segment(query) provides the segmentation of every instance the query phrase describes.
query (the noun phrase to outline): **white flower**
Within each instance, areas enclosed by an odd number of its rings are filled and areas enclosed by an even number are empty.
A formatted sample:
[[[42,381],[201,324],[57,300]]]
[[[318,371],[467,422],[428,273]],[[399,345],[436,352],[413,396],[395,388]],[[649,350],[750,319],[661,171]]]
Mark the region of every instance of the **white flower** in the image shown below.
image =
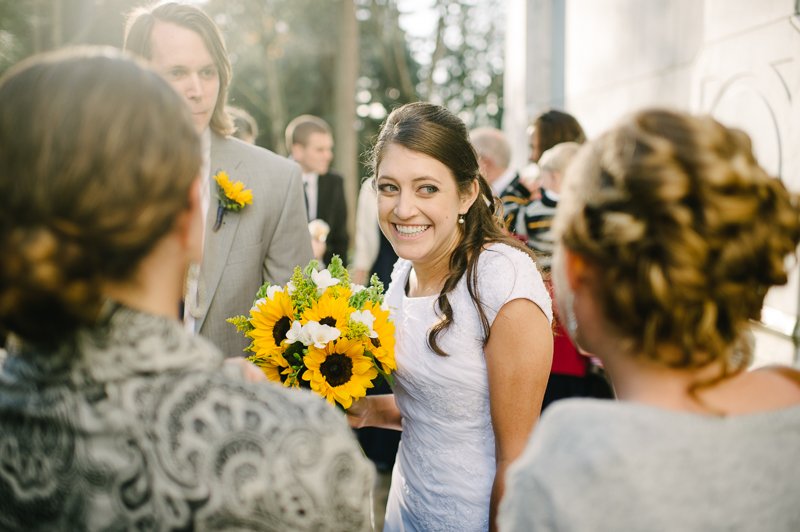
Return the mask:
[[[322,325],[315,321],[309,321],[306,325],[301,326],[299,321],[293,321],[291,329],[286,333],[287,338],[284,342],[290,344],[298,341],[307,346],[313,345],[322,350],[328,342],[335,340],[342,334],[338,329],[326,325]]]
[[[289,295],[291,295],[295,293],[296,287],[292,281],[289,281],[286,286],[287,291]]]
[[[358,284],[351,283],[350,285],[351,291],[353,295],[356,294],[361,291],[366,289],[366,287],[362,285]]]
[[[290,344],[299,341],[307,346],[311,344],[310,339],[307,335],[305,328],[301,325],[299,321],[295,320],[292,324],[291,328],[286,334],[286,340],[283,342]]]
[[[340,280],[332,277],[329,271],[327,269],[319,272],[315,271],[311,271],[311,278],[312,282],[316,285],[320,293],[324,293],[328,287],[334,286],[340,282]]]
[[[309,321],[304,327],[314,346],[322,350],[328,342],[335,340],[342,334],[338,329],[326,325],[322,325],[315,321]]]
[[[267,303],[265,298],[260,298],[255,302],[253,306],[250,310],[252,312],[260,312],[260,310],[258,307],[259,304]]]
[[[377,318],[372,315],[370,310],[363,311],[356,311],[352,312],[350,318],[352,321],[360,323],[366,326],[368,330],[367,336],[371,338],[377,338],[378,334],[373,330],[373,324],[376,319]]]
[[[277,285],[272,285],[268,287],[267,292],[267,298],[271,301],[273,301],[274,297],[275,294],[279,292],[283,293],[283,288]],[[292,288],[294,288],[293,286],[292,284]]]

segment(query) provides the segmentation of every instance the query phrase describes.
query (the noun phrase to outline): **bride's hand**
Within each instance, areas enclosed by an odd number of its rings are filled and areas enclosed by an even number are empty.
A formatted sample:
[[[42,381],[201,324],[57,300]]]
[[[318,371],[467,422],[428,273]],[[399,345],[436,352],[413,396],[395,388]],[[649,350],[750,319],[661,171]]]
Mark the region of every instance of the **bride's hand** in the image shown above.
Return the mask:
[[[362,428],[365,424],[366,419],[369,412],[369,398],[365,396],[353,402],[350,408],[348,408],[346,412],[348,421],[352,428]]]

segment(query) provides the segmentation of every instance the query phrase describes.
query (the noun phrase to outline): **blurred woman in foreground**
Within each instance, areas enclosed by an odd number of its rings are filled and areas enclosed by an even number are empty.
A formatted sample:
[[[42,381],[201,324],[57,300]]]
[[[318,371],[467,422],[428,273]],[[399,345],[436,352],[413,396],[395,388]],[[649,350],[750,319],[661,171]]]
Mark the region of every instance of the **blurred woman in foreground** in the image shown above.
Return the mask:
[[[558,306],[578,345],[602,358],[622,401],[566,400],[548,408],[521,458],[510,468],[506,496],[501,506],[499,524],[502,531],[557,530],[800,530],[800,477],[795,472],[800,459],[800,376],[795,370],[774,368],[745,372],[749,359],[743,338],[751,320],[759,318],[767,288],[788,282],[784,258],[794,253],[800,237],[800,213],[796,199],[756,164],[747,135],[724,127],[712,119],[658,111],[642,112],[582,149],[568,172],[555,224],[559,244],[553,266]]]
[[[200,144],[182,100],[158,75],[108,49],[63,52],[34,59],[16,67],[0,81],[0,330],[9,330],[8,355],[0,379],[0,529],[5,531],[142,530],[370,530],[368,494],[373,472],[355,444],[344,421],[320,399],[265,384],[248,384],[237,365],[222,366],[222,354],[207,341],[184,332],[177,314],[187,263],[200,260]]]

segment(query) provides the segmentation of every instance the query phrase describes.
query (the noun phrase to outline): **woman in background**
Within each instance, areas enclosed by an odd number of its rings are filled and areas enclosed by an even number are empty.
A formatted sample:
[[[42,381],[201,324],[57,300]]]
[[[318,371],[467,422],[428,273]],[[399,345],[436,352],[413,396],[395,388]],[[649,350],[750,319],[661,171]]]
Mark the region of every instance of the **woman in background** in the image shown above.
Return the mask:
[[[3,531],[148,530],[370,530],[368,492],[374,475],[342,420],[321,399],[266,384],[248,384],[237,365],[222,366],[222,354],[209,342],[185,332],[177,316],[188,262],[199,261],[202,248],[199,181],[200,145],[187,107],[161,77],[109,48],[62,52],[30,60],[10,70],[0,82],[0,330],[9,330],[8,357],[0,374],[0,525]]]
[[[512,466],[499,521],[502,532],[656,530],[707,531],[712,530],[787,531],[800,529],[800,477],[795,472],[800,459],[800,373],[784,367],[746,371],[749,360],[743,340],[751,320],[759,318],[767,288],[787,282],[785,257],[794,253],[800,239],[800,209],[781,182],[768,176],[754,159],[749,138],[710,119],[662,111],[641,112],[581,150],[567,174],[554,228],[558,243],[552,267],[560,312],[578,345],[601,358],[614,383],[620,402],[579,399],[562,400],[548,408],[521,458]]]

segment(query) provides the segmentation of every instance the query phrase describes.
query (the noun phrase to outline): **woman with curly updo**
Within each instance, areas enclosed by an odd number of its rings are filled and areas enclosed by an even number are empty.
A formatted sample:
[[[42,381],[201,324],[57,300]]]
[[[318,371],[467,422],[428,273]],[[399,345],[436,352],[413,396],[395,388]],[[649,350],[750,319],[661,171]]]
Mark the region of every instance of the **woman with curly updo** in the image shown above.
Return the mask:
[[[221,352],[205,339],[187,334],[177,316],[187,265],[201,257],[200,144],[187,106],[160,76],[111,49],[85,49],[39,57],[14,67],[0,81],[0,329],[8,336],[8,356],[0,374],[0,531],[214,530],[370,530],[368,493],[373,473],[341,418],[319,398],[252,381],[247,365],[223,364]]]
[[[758,319],[767,289],[787,282],[786,257],[795,253],[800,237],[800,206],[779,181],[768,176],[753,157],[749,137],[709,118],[649,110],[636,115],[582,149],[567,175],[554,226],[559,242],[553,266],[559,312],[579,345],[602,359],[614,383],[620,402],[574,399],[553,404],[544,415],[521,458],[512,466],[499,520],[501,531],[738,530],[800,531],[800,477],[795,473],[800,460],[800,374],[789,368],[770,368],[747,372],[749,355],[744,338],[751,320]]]
[[[397,371],[392,395],[365,396],[348,411],[352,425],[402,429],[403,435],[393,472],[384,532],[432,531],[483,532],[494,529],[496,509],[503,492],[505,468],[520,454],[539,413],[552,357],[551,302],[530,250],[504,232],[498,201],[482,174],[465,124],[448,109],[421,101],[398,108],[388,116],[372,152],[380,227],[400,258],[395,265],[385,303],[394,313]]]

